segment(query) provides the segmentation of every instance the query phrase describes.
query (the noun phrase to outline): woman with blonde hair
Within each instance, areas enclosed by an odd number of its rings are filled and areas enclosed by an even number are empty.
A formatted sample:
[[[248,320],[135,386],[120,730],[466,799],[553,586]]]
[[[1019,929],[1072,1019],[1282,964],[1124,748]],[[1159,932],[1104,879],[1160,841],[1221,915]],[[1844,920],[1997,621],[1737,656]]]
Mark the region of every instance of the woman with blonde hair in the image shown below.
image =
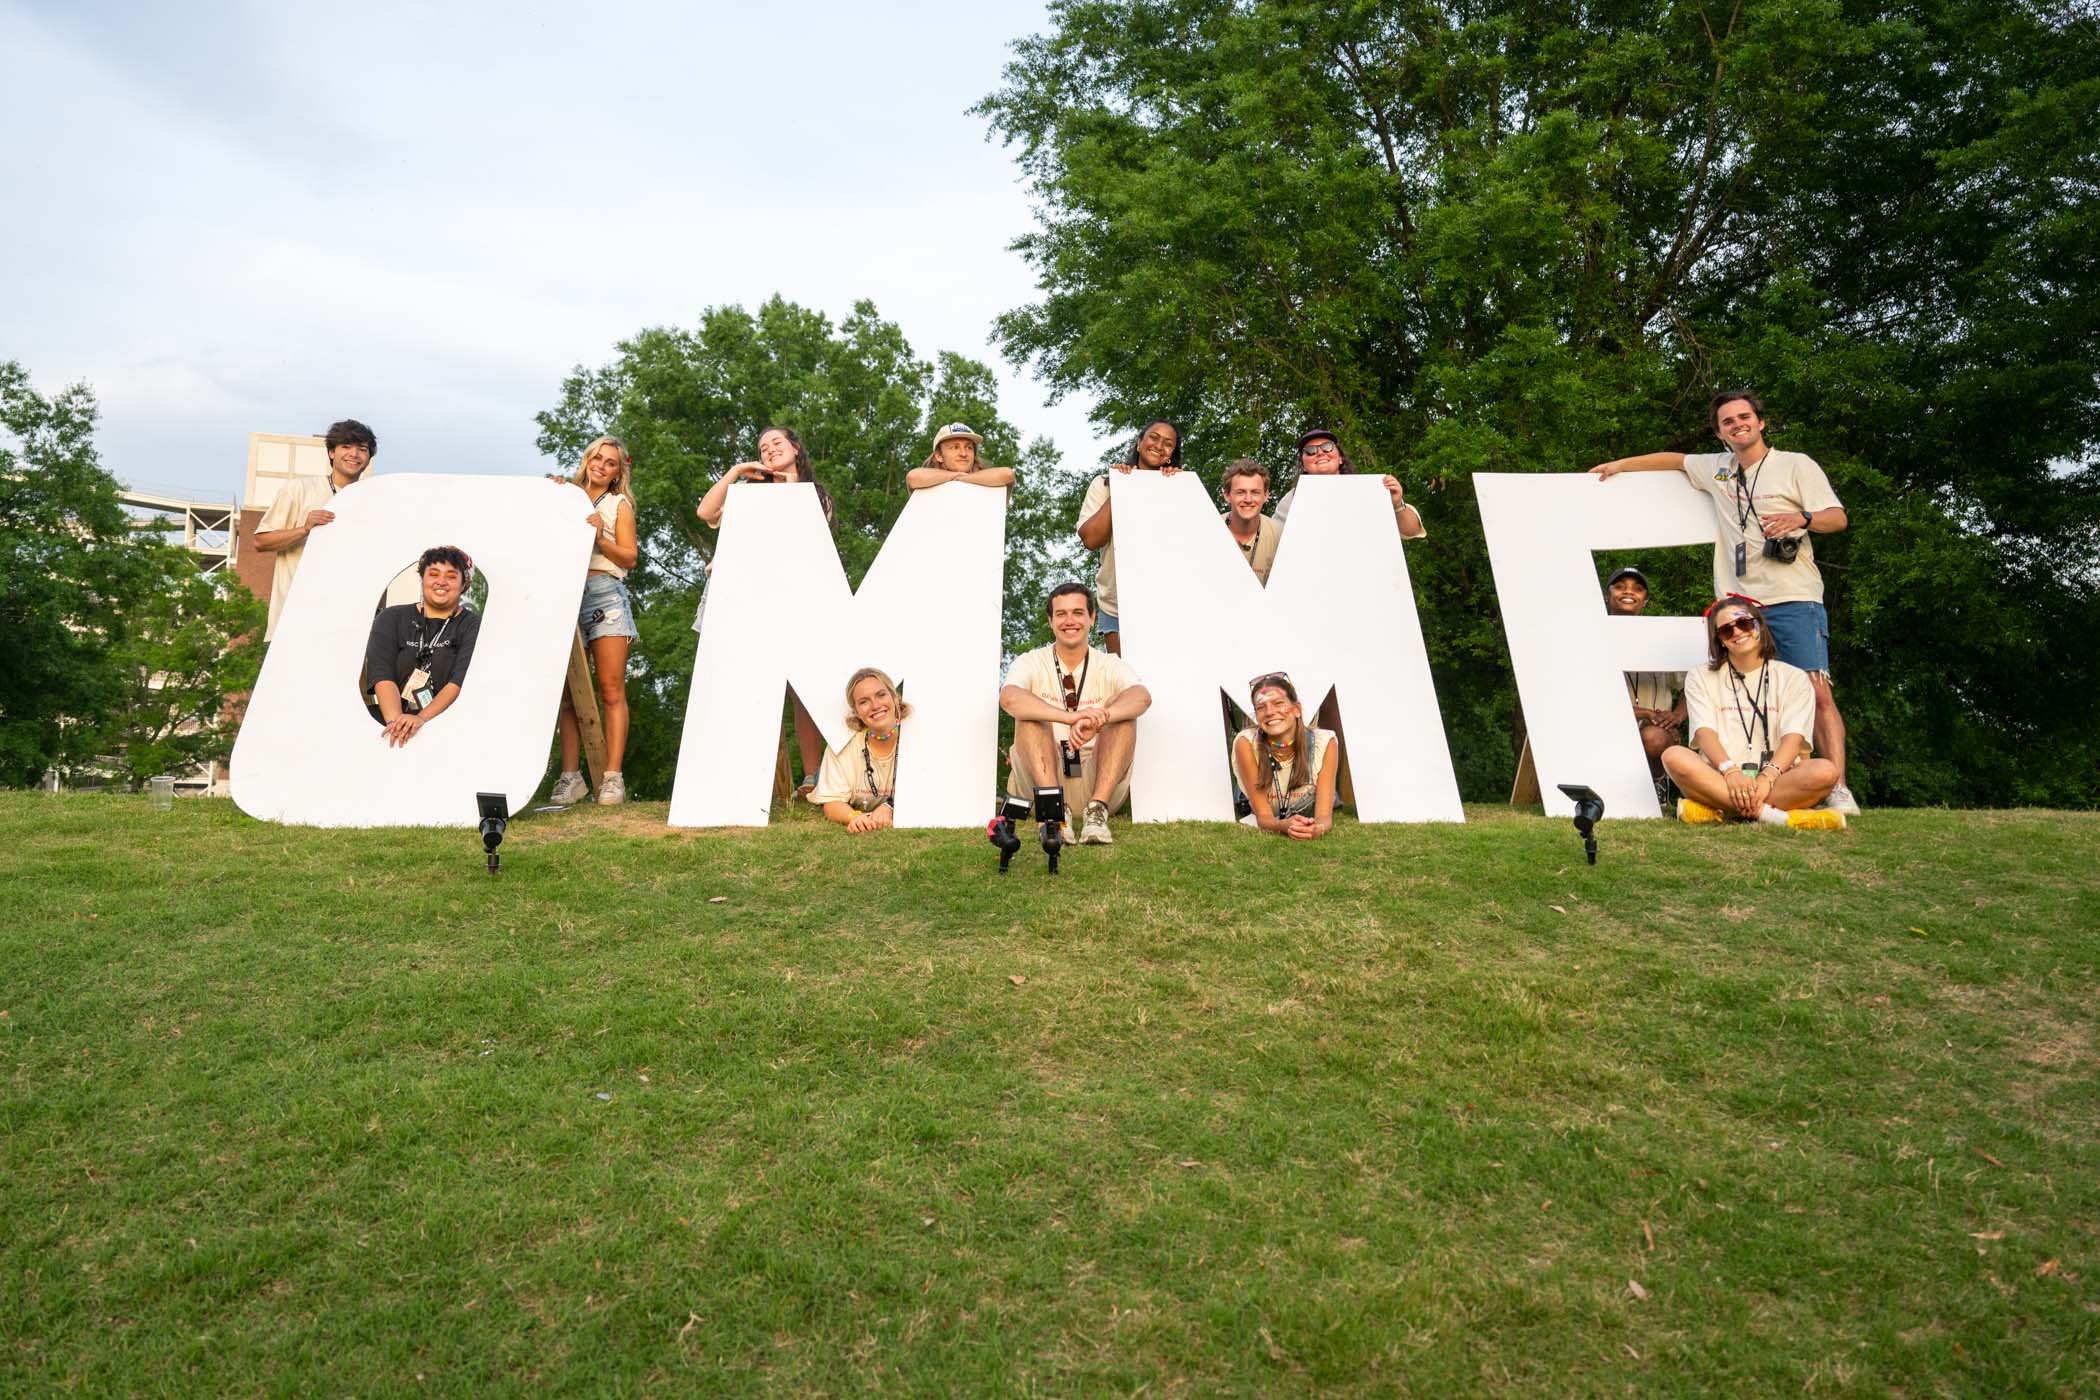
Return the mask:
[[[1263,831],[1300,840],[1316,839],[1331,830],[1338,764],[1338,743],[1332,731],[1307,726],[1296,688],[1289,677],[1279,672],[1256,677],[1250,684],[1250,705],[1256,724],[1236,734],[1232,748],[1234,775],[1252,813],[1246,819]]]
[[[846,685],[847,724],[854,732],[844,745],[824,757],[819,778],[808,799],[820,807],[826,817],[855,834],[890,828],[893,824],[896,764],[902,721],[910,716],[911,707],[901,701],[890,677],[879,667],[865,666],[854,672]]]
[[[606,748],[606,767],[596,799],[602,805],[616,805],[626,798],[622,767],[629,728],[626,675],[630,647],[637,635],[631,597],[623,579],[639,560],[635,507],[631,484],[632,458],[621,438],[598,436],[586,447],[575,474],[563,479],[581,488],[591,500],[591,511],[585,518],[596,534],[578,612],[578,625],[595,669]],[[554,804],[567,805],[580,801],[590,790],[580,766],[581,731],[565,685],[559,712],[562,771],[549,797]]]

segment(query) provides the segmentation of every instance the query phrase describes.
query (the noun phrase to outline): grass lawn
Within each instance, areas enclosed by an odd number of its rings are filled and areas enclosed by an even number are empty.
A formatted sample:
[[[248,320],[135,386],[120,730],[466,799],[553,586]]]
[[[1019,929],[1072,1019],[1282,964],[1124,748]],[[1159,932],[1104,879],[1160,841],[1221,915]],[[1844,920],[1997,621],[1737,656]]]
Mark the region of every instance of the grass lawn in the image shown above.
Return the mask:
[[[1072,850],[1054,882],[1031,845],[1005,880],[974,833],[844,835],[801,813],[764,832],[673,833],[650,804],[521,819],[491,880],[470,832],[312,832],[253,823],[222,801],[0,795],[0,1393],[715,1392],[2093,1393],[2100,1385],[2099,813],[1872,811],[1843,834],[1606,821],[1594,870],[1566,822],[1475,806],[1463,828],[1339,827],[1303,846],[1229,827],[1117,825],[1114,848]]]

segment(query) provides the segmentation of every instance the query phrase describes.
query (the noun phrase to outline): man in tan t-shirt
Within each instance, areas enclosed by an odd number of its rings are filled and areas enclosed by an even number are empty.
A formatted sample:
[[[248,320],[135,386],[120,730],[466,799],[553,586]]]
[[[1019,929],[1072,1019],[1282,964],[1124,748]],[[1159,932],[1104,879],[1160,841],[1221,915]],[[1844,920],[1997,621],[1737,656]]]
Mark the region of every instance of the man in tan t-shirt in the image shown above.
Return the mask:
[[[1015,742],[1010,753],[1009,794],[1026,798],[1038,787],[1067,787],[1069,809],[1075,797],[1084,803],[1078,839],[1081,844],[1112,844],[1107,817],[1127,800],[1129,771],[1134,753],[1134,720],[1148,709],[1152,699],[1131,668],[1117,656],[1088,646],[1095,616],[1086,586],[1072,581],[1055,587],[1045,603],[1054,643],[1015,657],[1000,693],[1001,708],[1015,719]]]
[[[1726,450],[1716,454],[1650,453],[1603,463],[1588,469],[1603,481],[1623,471],[1680,470],[1713,500],[1718,524],[1715,558],[1715,597],[1736,593],[1761,603],[1782,660],[1808,673],[1816,698],[1813,742],[1815,751],[1835,764],[1840,777],[1824,805],[1848,815],[1860,810],[1845,781],[1845,725],[1832,694],[1823,581],[1816,564],[1812,535],[1844,531],[1850,521],[1819,464],[1804,454],[1769,448],[1761,402],[1747,391],[1729,390],[1713,396],[1709,423]]]
[[[1221,493],[1228,508],[1222,517],[1234,541],[1260,583],[1265,587],[1282,532],[1282,526],[1262,512],[1270,496],[1269,475],[1266,468],[1251,458],[1239,458],[1227,464],[1221,484]]]
[[[326,476],[294,476],[284,481],[260,520],[250,542],[259,550],[276,554],[269,603],[266,642],[272,639],[303,554],[304,545],[311,532],[332,522],[335,517],[329,505],[336,492],[360,479],[376,454],[376,437],[367,426],[353,418],[330,425],[325,440],[330,469]]]

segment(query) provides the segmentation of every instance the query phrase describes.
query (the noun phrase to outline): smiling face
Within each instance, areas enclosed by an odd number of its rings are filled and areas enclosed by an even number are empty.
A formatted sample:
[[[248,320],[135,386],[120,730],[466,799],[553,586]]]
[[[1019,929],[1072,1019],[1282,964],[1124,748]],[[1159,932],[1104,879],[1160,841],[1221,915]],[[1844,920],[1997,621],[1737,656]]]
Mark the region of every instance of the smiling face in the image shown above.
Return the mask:
[[[1137,454],[1139,465],[1151,469],[1158,469],[1171,465],[1178,443],[1177,433],[1170,424],[1159,422],[1148,426],[1138,439]]]
[[[587,483],[594,493],[609,489],[617,482],[623,463],[623,455],[619,449],[609,444],[601,444],[586,458],[584,466]]]
[[[1611,583],[1607,592],[1609,612],[1616,615],[1634,615],[1640,613],[1645,607],[1649,597],[1646,587],[1637,579],[1626,577]]]
[[[790,481],[799,479],[796,447],[779,429],[771,429],[762,435],[758,443],[758,460],[774,474],[777,480]]]
[[[422,588],[423,600],[427,610],[439,614],[449,613],[457,604],[464,582],[461,570],[445,561],[434,561],[422,572]]]
[[[888,685],[879,677],[870,676],[864,678],[854,686],[849,699],[855,715],[868,730],[886,730],[890,728],[897,711],[896,697]]]
[[[1307,442],[1300,451],[1302,473],[1312,475],[1338,474],[1341,469],[1341,453],[1337,442],[1333,438],[1321,437]]]
[[[1086,594],[1081,591],[1059,595],[1051,600],[1049,611],[1050,626],[1060,646],[1068,650],[1076,650],[1086,646],[1093,622],[1093,613]]]
[[[1257,726],[1268,736],[1279,739],[1293,733],[1303,708],[1279,686],[1265,686],[1254,693],[1253,700],[1254,716]]]
[[[1746,608],[1735,605],[1717,610],[1713,620],[1714,633],[1739,669],[1753,670],[1762,653],[1762,629],[1755,616]]]
[[[1251,474],[1233,476],[1226,483],[1226,501],[1233,516],[1243,523],[1250,522],[1259,517],[1269,498],[1267,483],[1259,476]]]
[[[1748,399],[1732,399],[1720,404],[1715,415],[1716,431],[1724,445],[1738,456],[1755,452],[1763,442],[1765,422]]]
[[[976,445],[966,438],[955,437],[944,440],[936,449],[936,455],[942,467],[950,471],[967,472],[975,468],[977,457]]]
[[[369,463],[371,454],[362,443],[344,443],[331,450],[328,455],[333,473],[344,485],[358,480]]]

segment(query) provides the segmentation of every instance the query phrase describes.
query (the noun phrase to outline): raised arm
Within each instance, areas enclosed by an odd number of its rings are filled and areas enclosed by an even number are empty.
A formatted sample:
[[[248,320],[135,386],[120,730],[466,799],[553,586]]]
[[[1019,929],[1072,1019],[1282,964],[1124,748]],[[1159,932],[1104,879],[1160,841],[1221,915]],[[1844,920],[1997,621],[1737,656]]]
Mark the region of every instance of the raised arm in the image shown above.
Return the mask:
[[[1000,709],[1018,721],[1065,724],[1072,718],[1072,714],[1061,706],[1052,704],[1021,687],[1009,684],[1002,687],[1000,694]]]
[[[696,514],[700,520],[711,528],[719,528],[728,489],[732,484],[748,475],[765,473],[765,468],[758,462],[747,462],[735,465],[713,484],[697,506]]]
[[[1590,474],[1606,479],[1625,471],[1683,471],[1686,454],[1673,452],[1656,452],[1613,460],[1588,468]]]

